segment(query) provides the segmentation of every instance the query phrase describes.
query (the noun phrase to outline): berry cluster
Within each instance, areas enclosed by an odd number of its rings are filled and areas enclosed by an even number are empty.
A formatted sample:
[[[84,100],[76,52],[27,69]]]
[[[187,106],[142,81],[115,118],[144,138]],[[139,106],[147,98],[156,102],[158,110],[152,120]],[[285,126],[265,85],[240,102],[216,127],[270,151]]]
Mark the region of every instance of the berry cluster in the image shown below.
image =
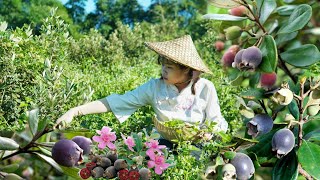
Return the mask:
[[[80,170],[79,174],[82,179],[86,179],[90,177],[97,178],[105,177],[106,178],[111,179],[117,177],[121,180],[147,180],[151,178],[151,174],[150,170],[146,168],[142,168],[139,170],[137,166],[133,164],[129,169],[129,166],[126,161],[127,160],[122,159],[118,159],[118,155],[115,151],[111,151],[105,155],[90,155],[90,158],[91,162],[86,163],[86,166]]]

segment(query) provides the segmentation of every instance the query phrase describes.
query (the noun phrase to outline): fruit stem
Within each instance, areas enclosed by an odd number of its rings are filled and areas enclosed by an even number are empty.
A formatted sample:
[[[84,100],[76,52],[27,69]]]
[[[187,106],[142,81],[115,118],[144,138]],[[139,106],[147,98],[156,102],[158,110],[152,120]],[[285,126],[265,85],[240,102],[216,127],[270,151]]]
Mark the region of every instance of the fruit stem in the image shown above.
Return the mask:
[[[39,132],[33,137],[32,141],[28,143],[25,147],[21,148],[15,152],[4,157],[1,159],[3,160],[7,159],[21,153],[26,153],[35,152],[33,151],[28,150],[33,147],[35,147],[36,143],[34,142],[37,140],[43,135],[51,131],[47,126],[43,131]]]
[[[280,68],[284,70],[287,75],[289,75],[289,76],[296,85],[297,81],[297,78],[292,74],[283,61],[280,55],[279,54],[280,54],[278,51],[278,56],[279,60],[278,62],[279,62],[278,64]]]
[[[304,94],[304,85],[305,81],[300,81],[300,97],[301,97],[299,105],[299,129],[298,142],[298,146],[299,148],[302,144],[303,134],[303,126],[304,122],[303,115],[304,108],[303,110]]]
[[[302,168],[300,163],[299,162],[298,167],[299,173],[305,177],[305,178],[309,180],[313,180],[312,176],[307,173],[309,172],[307,172],[303,169]]]
[[[254,18],[254,20],[256,23],[260,28],[263,32],[267,34],[267,32],[265,28],[264,28],[259,20],[259,17],[258,17],[254,14],[252,10],[246,1],[243,1],[245,7],[247,8]]]

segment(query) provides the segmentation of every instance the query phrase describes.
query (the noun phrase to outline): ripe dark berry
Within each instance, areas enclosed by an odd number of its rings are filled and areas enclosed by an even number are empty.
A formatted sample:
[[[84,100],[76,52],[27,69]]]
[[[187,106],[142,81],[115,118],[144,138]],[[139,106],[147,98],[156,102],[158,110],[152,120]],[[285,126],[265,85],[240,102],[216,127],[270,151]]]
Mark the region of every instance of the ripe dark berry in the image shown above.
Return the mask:
[[[118,172],[118,178],[121,180],[128,180],[129,178],[129,171],[127,169],[123,169],[119,171]]]
[[[111,166],[107,168],[104,172],[104,176],[110,179],[116,177],[117,173],[116,174],[116,170],[114,166]]]
[[[246,180],[251,178],[255,171],[255,169],[252,161],[250,158],[250,157],[243,153],[236,153],[236,156],[231,160],[231,164],[236,168],[237,179],[242,180]]]
[[[85,168],[84,168],[80,170],[79,174],[82,179],[86,179],[90,177],[91,175],[91,171],[89,169]]]
[[[242,63],[241,61],[240,66],[241,70],[252,70],[256,69],[261,62],[262,60],[262,54],[259,48],[258,48],[254,46],[248,48],[243,52],[242,57]]]
[[[91,170],[97,166],[97,164],[93,162],[88,162],[90,163],[86,163],[86,168],[91,171]]]
[[[227,51],[223,54],[222,59],[223,66],[227,67],[231,67],[233,62],[234,62],[235,54],[235,53],[231,51]]]
[[[98,178],[103,177],[104,173],[104,169],[102,167],[98,166],[94,168],[91,172],[91,173],[94,178]]]
[[[108,153],[107,153],[106,157],[110,159],[113,164],[118,158],[118,154],[117,156],[116,152],[112,151]]]
[[[122,159],[118,159],[114,162],[114,166],[117,171],[119,171],[119,170],[128,168],[128,166],[126,162],[126,160]]]
[[[83,154],[88,155],[91,151],[91,147],[89,146],[93,143],[92,142],[89,138],[82,136],[76,136],[71,139],[71,140],[75,142],[82,150],[83,148]]]
[[[59,164],[63,166],[70,167],[77,165],[78,163],[82,161],[82,154],[83,150],[74,142],[70,140],[65,139],[59,140],[61,141],[56,142],[52,149],[52,158]]]
[[[105,157],[102,157],[97,160],[97,165],[98,165],[104,168],[104,169],[110,166],[111,166],[111,160],[109,158]]]
[[[261,86],[267,88],[271,88],[276,82],[277,78],[277,74],[274,72],[270,73],[262,73],[260,79]]]
[[[272,151],[276,151],[278,159],[284,156],[290,152],[293,148],[295,144],[295,139],[294,135],[290,129],[285,128],[277,131],[274,135],[272,139]]]
[[[151,171],[149,169],[145,168],[141,168],[139,171],[139,172],[141,179],[142,180],[150,180],[151,178]]]
[[[129,180],[139,180],[140,176],[139,171],[136,169],[132,170],[130,170],[129,173]]]
[[[251,137],[257,137],[258,135],[265,134],[271,131],[273,127],[273,121],[271,117],[269,115],[265,114],[256,114],[254,118],[247,123],[248,130],[248,134],[251,135],[253,136]]]
[[[222,51],[224,48],[224,44],[225,46],[224,42],[220,41],[216,41],[214,47],[215,45],[215,49],[218,51]]]

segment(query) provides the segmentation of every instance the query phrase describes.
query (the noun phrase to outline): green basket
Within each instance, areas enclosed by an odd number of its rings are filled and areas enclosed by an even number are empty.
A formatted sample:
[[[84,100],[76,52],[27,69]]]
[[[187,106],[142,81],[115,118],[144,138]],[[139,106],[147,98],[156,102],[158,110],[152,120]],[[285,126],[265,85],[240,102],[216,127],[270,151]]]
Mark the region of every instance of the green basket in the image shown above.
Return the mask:
[[[189,141],[196,142],[201,139],[201,135],[204,132],[199,129],[198,131],[193,130],[195,129],[194,125],[193,125],[186,123],[181,127],[168,127],[163,124],[164,123],[160,121],[155,117],[152,118],[153,122],[159,134],[165,139],[170,141],[174,143],[181,141]]]

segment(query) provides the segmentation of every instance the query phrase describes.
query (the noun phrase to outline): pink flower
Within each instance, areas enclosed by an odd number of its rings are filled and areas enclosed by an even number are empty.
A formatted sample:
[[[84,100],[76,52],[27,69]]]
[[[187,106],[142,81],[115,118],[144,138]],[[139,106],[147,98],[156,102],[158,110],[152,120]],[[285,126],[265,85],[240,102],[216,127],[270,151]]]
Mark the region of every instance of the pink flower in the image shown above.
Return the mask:
[[[154,151],[152,152],[156,151],[159,153],[157,154],[162,154],[164,153],[160,150],[166,147],[165,145],[159,145],[159,142],[157,140],[151,139],[150,140],[150,141],[145,143],[145,144],[149,149],[148,148],[147,152],[150,151]]]
[[[152,151],[147,152],[145,153],[150,157],[150,161],[148,161],[148,168],[151,168],[155,167],[155,173],[159,175],[161,175],[163,171],[169,167],[170,165],[169,163],[165,163],[165,157],[161,155],[157,155]]]
[[[136,145],[134,139],[130,136],[127,137],[127,138],[122,134],[121,133],[122,139],[123,137],[124,142],[127,146],[129,149],[129,150],[133,151],[135,150],[131,147],[134,147]]]
[[[104,149],[107,145],[108,147],[108,148],[112,150],[116,149],[116,146],[111,142],[116,140],[116,137],[115,132],[111,132],[112,129],[108,127],[104,126],[101,131],[99,130],[95,131],[101,136],[93,136],[93,138],[92,138],[94,141],[99,143],[98,147],[101,149]]]

